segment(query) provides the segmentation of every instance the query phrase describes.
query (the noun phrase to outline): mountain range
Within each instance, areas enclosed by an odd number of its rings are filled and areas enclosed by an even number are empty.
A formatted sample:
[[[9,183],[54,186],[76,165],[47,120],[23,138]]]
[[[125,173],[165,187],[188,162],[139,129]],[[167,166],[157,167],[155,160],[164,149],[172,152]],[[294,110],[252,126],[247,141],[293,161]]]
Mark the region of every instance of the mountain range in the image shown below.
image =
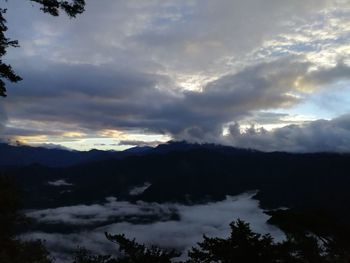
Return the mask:
[[[260,206],[266,209],[274,209],[285,207],[299,211],[306,211],[328,213],[346,225],[350,218],[350,154],[322,153],[299,154],[276,152],[269,153],[210,144],[192,144],[184,142],[170,142],[154,148],[137,148],[121,152],[92,151],[88,152],[72,152],[63,150],[1,145],[1,159],[0,172],[14,178],[21,187],[24,198],[24,208],[47,208],[104,202],[106,197],[113,196],[121,200],[155,202],[175,202],[191,204],[223,199],[228,195],[234,195],[253,190],[258,192],[254,198],[260,201]],[[143,186],[146,182],[149,186],[137,195],[131,195],[129,191],[138,186]],[[22,159],[12,159],[19,155]]]

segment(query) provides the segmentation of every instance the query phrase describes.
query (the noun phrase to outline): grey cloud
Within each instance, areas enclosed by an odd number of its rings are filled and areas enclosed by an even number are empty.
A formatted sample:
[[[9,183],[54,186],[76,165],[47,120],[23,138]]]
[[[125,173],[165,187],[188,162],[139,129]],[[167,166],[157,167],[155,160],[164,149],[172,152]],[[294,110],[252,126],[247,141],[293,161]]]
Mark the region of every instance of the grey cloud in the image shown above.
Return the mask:
[[[107,98],[112,97],[115,99],[122,100],[129,97],[138,96],[142,96],[145,89],[154,87],[157,84],[165,83],[169,85],[169,78],[165,76],[140,72],[134,69],[116,68],[111,65],[100,66],[88,65],[68,65],[51,63],[47,65],[47,70],[29,69],[22,69],[24,81],[19,85],[13,86],[9,95],[18,99],[42,98],[63,97],[67,95],[78,97],[80,94],[89,97],[103,97]]]
[[[259,123],[260,125],[273,124],[280,124],[285,122],[289,123],[293,121],[286,121],[282,119],[290,116],[289,115],[289,114],[284,113],[266,112],[261,112],[257,111],[259,112],[253,112],[251,115],[244,119],[244,122],[248,123]]]
[[[315,85],[324,85],[332,83],[343,80],[347,80],[349,78],[350,74],[350,68],[344,61],[340,60],[334,67],[323,68],[316,71],[311,72],[306,79],[306,82],[310,82]]]
[[[295,103],[293,99],[285,94],[294,89],[293,84],[297,76],[303,74],[308,68],[310,64],[287,58],[267,63],[263,63],[246,68],[238,73],[224,76],[215,81],[208,84],[205,88],[203,93],[187,92],[188,100],[198,107],[198,111],[205,109],[205,108],[212,109],[213,113],[216,114],[223,111],[232,114],[232,112],[245,112],[256,109],[272,108]]]
[[[267,131],[263,129],[257,130],[253,128],[248,129],[246,133],[241,133],[238,124],[232,125],[230,128],[230,134],[224,138],[224,141],[229,144],[239,147],[247,147],[267,151],[309,152],[350,152],[350,115],[346,115],[330,120],[319,120],[307,123],[303,125],[291,125],[271,131]]]
[[[232,1],[220,0],[215,2],[209,1],[194,1],[185,8],[180,9],[188,11],[180,15],[175,23],[169,19],[163,19],[161,23],[153,21],[152,26],[132,36],[130,41],[139,49],[149,52],[160,61],[166,61],[170,68],[176,70],[180,69],[185,72],[211,71],[225,68],[224,64],[219,62],[224,58],[241,56],[257,47],[265,40],[281,32],[285,33],[289,29],[285,26],[296,18],[303,18],[328,6],[331,2],[310,0],[306,1],[288,1],[280,2],[272,0],[263,2],[254,0],[244,1]]]
[[[21,41],[23,48],[22,56],[28,58],[35,66],[42,66],[38,59],[77,63],[100,64],[111,62],[115,65],[123,64],[135,69],[146,68],[151,71],[168,70],[178,73],[191,72],[218,72],[228,67],[221,62],[228,57],[236,57],[259,47],[262,41],[278,34],[288,32],[288,25],[296,21],[301,21],[309,15],[328,7],[336,5],[335,1],[319,0],[289,1],[282,2],[271,0],[262,2],[258,0],[239,1],[221,0],[213,2],[208,0],[200,1],[150,1],[136,2],[106,1],[102,3],[93,1],[87,1],[86,12],[77,19],[72,21],[62,18],[54,19],[43,14],[19,0],[14,0],[7,4],[9,9],[9,20],[11,32]],[[14,55],[15,65],[23,65],[23,60],[16,60]],[[22,15],[19,20],[15,10],[19,10]],[[35,32],[28,35],[26,31]],[[27,25],[24,31],[22,24]],[[59,41],[60,45],[55,44]]]
[[[301,78],[307,83],[312,84],[315,90],[340,80],[345,80],[349,79],[350,67],[340,62],[336,66],[329,68],[320,68],[314,71],[310,71],[313,65],[297,58],[283,58],[270,62],[262,63],[248,67],[238,73],[224,76],[215,81],[208,84],[202,93],[190,92],[186,92],[185,104],[189,105],[191,114],[184,114],[183,120],[194,117],[194,122],[189,122],[179,134],[186,139],[192,140],[195,139],[211,141],[220,136],[222,131],[222,125],[231,121],[236,121],[245,118],[250,115],[254,115],[258,110],[266,110],[276,108],[288,108],[302,102],[306,91],[301,87],[296,85],[296,81]]]
[[[48,122],[75,123],[82,127],[95,128],[99,125],[102,129],[109,127],[114,128],[119,126],[132,127],[136,125],[139,118],[144,116],[147,111],[155,110],[174,98],[169,90],[168,93],[163,86],[170,87],[172,84],[168,78],[161,75],[145,74],[131,71],[125,71],[111,70],[104,67],[92,66],[75,66],[53,65],[54,74],[49,75],[41,71],[28,71],[28,77],[20,84],[12,89],[10,98],[5,102],[8,110],[14,119],[27,119],[42,122]],[[158,103],[152,106],[153,101]]]
[[[165,142],[160,141],[151,141],[133,140],[120,140],[118,144],[118,145],[135,146],[140,146],[138,147],[147,146],[154,147]]]
[[[123,69],[109,69],[105,66],[69,65],[52,65],[52,71],[58,73],[48,76],[45,72],[33,70],[27,71],[28,78],[21,84],[13,88],[9,98],[4,102],[11,118],[29,120],[46,123],[51,122],[74,125],[81,129],[93,132],[104,129],[115,129],[126,130],[131,129],[170,134],[176,138],[189,140],[210,141],[214,140],[222,133],[222,125],[231,121],[236,121],[256,111],[282,107],[290,107],[300,102],[302,98],[291,95],[292,92],[302,94],[295,86],[295,81],[301,76],[310,81],[318,74],[333,72],[332,69],[320,69],[316,72],[307,71],[313,65],[303,61],[299,58],[283,58],[276,60],[247,67],[237,73],[224,76],[210,83],[203,88],[203,92],[189,91],[181,92],[170,78],[163,75],[146,73]],[[340,70],[333,69],[337,73],[333,80],[337,80],[341,77],[348,79],[347,68],[344,64]],[[317,84],[324,82],[320,78]],[[44,80],[38,83],[38,79]]]
[[[55,224],[59,223],[63,224],[80,225],[93,225],[97,223],[106,222],[109,220],[119,218],[127,221],[127,217],[138,218],[157,215],[165,220],[171,218],[175,208],[171,205],[165,206],[155,203],[147,203],[140,201],[134,204],[126,201],[117,201],[117,199],[113,197],[108,197],[106,204],[82,205],[71,206],[28,212],[27,216],[38,220],[44,223]],[[62,185],[61,182],[54,182],[54,183]]]
[[[151,186],[151,183],[146,182],[142,185],[136,186],[134,188],[130,189],[129,194],[129,195],[134,196],[140,195],[141,194],[147,189]]]
[[[63,179],[59,179],[61,180],[51,181],[49,181],[48,184],[54,186],[60,187],[61,186],[70,186],[74,185],[70,183]]]
[[[0,133],[2,134],[8,120],[6,112],[2,104],[0,104]]]
[[[253,111],[281,107],[289,107],[301,101],[298,98],[287,93],[294,91],[294,82],[296,78],[305,73],[311,64],[293,59],[286,58],[271,62],[263,63],[246,68],[238,73],[224,76],[215,81],[208,84],[204,89],[203,93],[191,92],[186,92],[185,107],[188,106],[190,114],[184,114],[183,119],[185,121],[191,117],[184,129],[179,131],[179,134],[189,140],[196,138],[207,140],[213,140],[207,136],[212,136],[216,137],[220,135],[222,131],[222,125],[230,121],[236,120],[248,115]]]
[[[31,128],[19,128],[11,127],[7,127],[4,129],[4,133],[3,131],[2,136],[6,137],[17,136],[26,136],[45,135],[53,135],[51,136],[59,135],[62,133],[54,130],[50,131],[46,129],[41,130],[39,127],[39,129],[35,129],[35,127]]]

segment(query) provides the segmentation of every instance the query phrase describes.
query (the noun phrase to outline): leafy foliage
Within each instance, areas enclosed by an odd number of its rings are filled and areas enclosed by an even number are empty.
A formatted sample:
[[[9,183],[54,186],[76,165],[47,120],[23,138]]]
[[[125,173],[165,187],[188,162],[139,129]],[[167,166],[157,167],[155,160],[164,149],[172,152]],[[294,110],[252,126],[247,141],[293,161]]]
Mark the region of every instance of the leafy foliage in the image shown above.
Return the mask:
[[[211,238],[204,236],[204,241],[198,244],[199,248],[193,248],[189,252],[190,262],[269,262],[279,262],[279,252],[276,244],[273,243],[273,238],[269,235],[261,235],[253,232],[250,228],[248,224],[238,219],[237,222],[230,223],[231,229],[231,235],[228,239],[216,238]]]
[[[119,252],[121,252],[121,256],[117,262],[120,263],[131,263],[135,262],[152,263],[170,263],[172,258],[180,256],[180,254],[174,250],[165,250],[155,246],[148,248],[144,244],[139,244],[134,240],[130,240],[126,238],[124,234],[115,235],[111,235],[106,232],[106,236],[108,240],[119,245]]]
[[[4,16],[6,12],[6,9],[0,7],[0,97],[6,97],[6,85],[5,80],[15,83],[22,80],[20,76],[15,73],[10,65],[3,62],[3,58],[7,52],[7,48],[12,47],[19,47],[18,41],[9,39],[5,35],[6,30],[7,32],[6,20]],[[84,12],[85,0],[60,1],[58,0],[29,0],[37,3],[41,6],[40,9],[44,12],[54,16],[58,16],[61,9],[70,17],[74,17],[78,14]]]
[[[19,192],[14,183],[11,179],[3,175],[0,175],[0,235],[0,240],[4,240],[13,237],[19,224],[23,222],[23,217],[18,211],[20,205]]]
[[[189,258],[188,263],[212,263],[216,262],[225,263],[243,262],[276,263],[287,263],[291,262],[296,263],[342,263],[349,262],[350,258],[349,254],[331,249],[338,246],[334,239],[325,240],[321,238],[314,233],[308,231],[300,232],[286,232],[287,239],[281,242],[274,242],[273,238],[269,235],[262,235],[252,232],[248,224],[238,219],[236,222],[231,223],[231,234],[227,239],[217,238],[209,238],[204,235],[204,241],[198,244],[199,248],[193,248],[189,253]]]
[[[289,239],[297,243],[308,238],[310,239],[315,238],[318,244],[322,244],[318,248],[319,254],[326,255],[328,262],[349,262],[344,259],[350,259],[350,242],[349,238],[350,234],[350,230],[348,224],[335,219],[333,215],[331,215],[326,212],[321,210],[313,211],[299,211],[295,209],[290,209],[286,210],[277,210],[268,212],[271,216],[269,222],[277,226],[288,235]]]
[[[4,63],[2,58],[6,53],[6,49],[9,47],[18,47],[18,41],[9,39],[5,35],[6,30],[7,32],[6,20],[4,17],[5,12],[6,14],[6,9],[0,8],[0,78],[1,76],[0,83],[0,96],[6,96],[6,91],[4,79],[5,79],[11,82],[17,82],[21,80],[21,77],[14,73],[13,68],[9,65]]]
[[[96,255],[92,254],[92,252],[87,250],[83,248],[79,248],[76,252],[75,254],[73,263],[114,263],[117,261],[114,259],[109,255],[104,256],[102,255]]]
[[[46,13],[49,13],[50,15],[57,16],[59,15],[59,11],[62,10],[70,17],[74,17],[78,14],[84,13],[85,1],[85,0],[62,1],[56,0],[31,0],[29,1],[35,2],[41,5],[41,10]]]
[[[9,263],[52,263],[49,253],[46,249],[42,241],[38,240],[32,241],[28,241],[26,242],[14,239],[10,239],[6,240],[2,240],[0,246],[1,244],[0,251],[0,262]]]
[[[76,253],[73,263],[136,263],[140,262],[145,263],[171,263],[173,258],[176,258],[182,254],[174,250],[167,250],[154,246],[152,246],[149,248],[142,244],[137,243],[135,240],[130,240],[126,238],[124,234],[113,235],[106,233],[106,238],[110,241],[118,245],[119,251],[119,255],[117,258],[113,258],[109,255],[104,256],[100,255],[93,255],[90,251],[80,248]]]

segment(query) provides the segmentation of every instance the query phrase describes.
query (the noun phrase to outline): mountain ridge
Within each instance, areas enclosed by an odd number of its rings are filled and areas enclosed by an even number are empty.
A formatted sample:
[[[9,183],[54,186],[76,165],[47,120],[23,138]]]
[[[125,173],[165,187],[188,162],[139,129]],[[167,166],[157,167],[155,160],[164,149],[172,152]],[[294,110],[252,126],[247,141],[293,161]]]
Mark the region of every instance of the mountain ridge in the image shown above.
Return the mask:
[[[0,166],[24,166],[34,164],[38,164],[51,167],[66,167],[91,162],[112,159],[119,159],[134,155],[157,154],[162,154],[174,151],[184,151],[196,149],[213,149],[223,151],[227,151],[240,153],[254,151],[252,150],[235,148],[230,146],[226,146],[213,144],[206,144],[188,143],[184,141],[170,141],[164,144],[161,144],[155,147],[145,146],[136,146],[123,151],[103,150],[92,149],[88,151],[81,151],[56,148],[35,147],[24,145],[18,145],[16,146],[4,143],[0,143]]]

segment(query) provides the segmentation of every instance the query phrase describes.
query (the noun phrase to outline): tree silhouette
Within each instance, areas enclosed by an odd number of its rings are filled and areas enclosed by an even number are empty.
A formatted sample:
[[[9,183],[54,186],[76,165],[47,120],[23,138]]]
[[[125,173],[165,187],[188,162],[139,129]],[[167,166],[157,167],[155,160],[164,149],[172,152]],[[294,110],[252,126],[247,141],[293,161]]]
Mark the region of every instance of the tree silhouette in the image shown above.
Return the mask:
[[[114,258],[110,255],[95,255],[89,251],[83,248],[79,248],[75,255],[73,263],[171,263],[174,258],[178,257],[182,254],[174,250],[170,250],[162,249],[156,246],[146,247],[145,245],[137,243],[135,240],[130,240],[126,238],[124,234],[112,235],[105,233],[107,239],[112,242],[118,245],[119,255],[117,258]]]
[[[82,248],[78,248],[78,249],[75,253],[73,263],[117,263],[116,259],[113,258],[109,255],[96,255],[94,254],[90,251],[86,249]]]
[[[350,257],[347,252],[343,253],[336,252],[332,249],[335,244],[320,238],[312,232],[306,230],[286,233],[286,239],[281,242],[275,242],[271,235],[267,234],[263,235],[253,232],[248,224],[240,220],[230,223],[231,231],[229,238],[211,238],[204,235],[202,243],[200,242],[188,252],[188,259],[185,261],[174,261],[181,254],[177,252],[164,250],[155,246],[148,248],[144,245],[128,239],[123,235],[113,235],[105,234],[108,240],[118,244],[120,254],[115,258],[109,255],[105,256],[99,255],[95,255],[84,249],[79,249],[75,258],[74,263],[168,263],[172,262],[183,263],[346,263],[350,262]]]
[[[85,4],[85,0],[73,0],[69,2],[70,1],[48,0],[31,0],[29,1],[35,2],[41,5],[40,9],[44,12],[54,16],[58,16],[60,11],[61,10],[62,10],[70,17],[76,17],[77,14],[81,14],[84,10]]]
[[[107,233],[106,234],[107,239],[112,242],[118,244],[119,248],[119,252],[123,255],[118,259],[117,263],[131,263],[135,262],[152,263],[172,263],[171,258],[172,259],[181,255],[182,254],[174,250],[167,250],[159,248],[160,247],[153,246],[149,248],[142,244],[138,244],[135,240],[130,240],[126,238],[124,234],[115,235],[111,235]]]
[[[19,204],[18,192],[13,183],[10,179],[4,176],[0,176],[0,263],[51,263],[52,261],[48,252],[42,242],[38,240],[34,241],[22,241],[16,238],[17,230],[19,226],[25,223],[25,218],[22,214],[18,212]]]
[[[230,223],[231,229],[231,234],[227,239],[219,238],[209,238],[205,236],[203,241],[198,243],[198,247],[192,248],[189,252],[189,259],[186,263],[242,263],[246,262],[265,263],[346,263],[350,262],[350,257],[348,252],[344,251],[337,251],[332,248],[339,246],[335,238],[324,239],[308,229],[301,231],[295,231],[285,232],[286,236],[285,240],[281,242],[275,242],[269,234],[263,235],[253,232],[248,224],[240,220]]]
[[[194,263],[201,262],[220,262],[224,263],[233,262],[264,262],[268,263],[281,262],[280,244],[275,244],[270,234],[263,235],[253,232],[250,228],[249,224],[239,220],[230,224],[231,229],[231,233],[230,237],[226,239],[220,238],[211,238],[203,236],[204,240],[198,244],[198,248],[195,247],[190,250],[188,254],[190,258],[188,262]]]
[[[21,79],[22,78],[15,74],[11,66],[7,64],[4,63],[2,57],[7,53],[6,49],[9,47],[18,47],[18,41],[14,40],[11,40],[5,36],[5,32],[7,31],[6,23],[6,19],[4,17],[5,12],[6,14],[6,9],[4,9],[0,8],[0,96],[6,96],[6,90],[5,83],[4,79],[5,79],[11,82],[17,82],[21,80]]]
[[[15,83],[23,79],[20,76],[16,74],[10,65],[3,62],[3,58],[7,52],[7,48],[12,47],[19,47],[18,40],[12,40],[6,37],[5,33],[7,30],[5,15],[6,13],[6,9],[0,7],[0,97],[6,97],[6,81]],[[62,10],[64,12],[70,17],[73,18],[84,11],[85,4],[85,0],[74,0],[70,1],[56,0],[28,0],[40,4],[40,8],[43,12],[48,13],[53,16],[58,16]]]

